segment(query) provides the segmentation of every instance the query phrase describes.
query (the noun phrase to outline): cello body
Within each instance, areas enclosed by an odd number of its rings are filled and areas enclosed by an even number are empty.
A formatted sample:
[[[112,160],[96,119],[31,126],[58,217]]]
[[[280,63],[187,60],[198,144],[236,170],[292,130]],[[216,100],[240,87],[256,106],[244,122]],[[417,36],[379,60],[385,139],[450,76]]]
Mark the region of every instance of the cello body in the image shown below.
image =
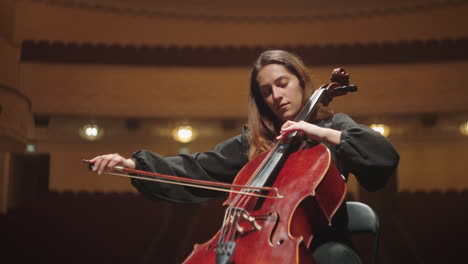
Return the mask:
[[[250,197],[245,199],[245,202],[239,202],[239,194],[230,194],[224,205],[232,205],[236,203],[235,209],[241,207],[235,215],[236,219],[225,218],[223,226],[227,226],[233,230],[222,230],[206,243],[199,245],[195,245],[192,252],[184,262],[184,264],[206,263],[264,264],[311,263],[316,263],[309,248],[314,236],[314,230],[324,225],[331,225],[331,219],[343,201],[346,193],[346,183],[332,161],[329,149],[322,143],[309,148],[301,148],[297,151],[290,153],[283,166],[279,169],[271,186],[277,188],[282,198],[274,199],[254,198]],[[239,184],[246,184],[259,166],[268,153],[263,153],[248,163],[239,173],[236,177],[234,183]],[[217,259],[217,252],[224,250],[219,247],[220,236],[228,235],[230,240],[235,241],[235,248],[226,260]]]

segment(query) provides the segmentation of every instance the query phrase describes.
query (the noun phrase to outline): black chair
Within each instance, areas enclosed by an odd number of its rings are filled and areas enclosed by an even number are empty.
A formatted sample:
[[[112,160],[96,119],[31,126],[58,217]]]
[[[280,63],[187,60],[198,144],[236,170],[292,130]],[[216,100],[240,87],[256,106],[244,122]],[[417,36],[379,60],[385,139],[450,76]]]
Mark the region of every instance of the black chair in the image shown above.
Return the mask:
[[[373,243],[371,259],[372,264],[377,264],[377,256],[379,244],[379,236],[380,230],[378,217],[374,210],[369,206],[363,203],[354,201],[348,201],[346,203],[348,215],[348,228],[352,234],[369,234],[373,236]]]
[[[313,253],[315,260],[318,264],[363,264],[360,258],[353,249],[342,243],[336,242],[326,242],[318,247]]]
[[[372,264],[376,264],[379,242],[379,222],[378,217],[374,210],[369,206],[363,203],[354,201],[348,201],[346,203],[348,218],[348,228],[352,234],[369,234],[373,236],[373,245],[371,259]],[[317,262],[322,264],[327,263],[327,264],[336,263],[343,264],[341,263],[352,264],[362,264],[362,261],[355,251],[344,244],[337,242],[328,242],[318,247],[314,252],[314,256]]]

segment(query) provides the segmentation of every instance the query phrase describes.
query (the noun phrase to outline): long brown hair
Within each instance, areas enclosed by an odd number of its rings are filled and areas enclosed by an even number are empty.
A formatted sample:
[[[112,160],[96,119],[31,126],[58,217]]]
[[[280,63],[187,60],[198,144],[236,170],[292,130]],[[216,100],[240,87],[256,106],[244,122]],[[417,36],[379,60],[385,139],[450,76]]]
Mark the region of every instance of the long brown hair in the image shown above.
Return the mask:
[[[276,64],[283,65],[287,70],[298,78],[300,86],[302,90],[302,106],[308,100],[313,89],[309,74],[305,65],[299,57],[289,52],[282,50],[268,50],[261,53],[254,63],[251,76],[249,102],[248,125],[250,131],[249,138],[250,148],[248,152],[249,160],[263,152],[272,148],[276,141],[275,139],[278,134],[283,123],[270,109],[266,104],[260,92],[260,88],[257,79],[258,72],[265,66],[271,64]],[[327,110],[325,115],[330,118],[332,112]],[[322,115],[323,110],[320,111]]]

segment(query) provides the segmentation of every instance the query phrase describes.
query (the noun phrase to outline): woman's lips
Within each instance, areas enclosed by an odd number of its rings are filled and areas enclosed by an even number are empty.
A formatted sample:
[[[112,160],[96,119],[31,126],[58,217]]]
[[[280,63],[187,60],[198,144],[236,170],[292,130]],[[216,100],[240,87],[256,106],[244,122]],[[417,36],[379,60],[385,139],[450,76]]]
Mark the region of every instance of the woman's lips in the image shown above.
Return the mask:
[[[284,103],[279,105],[278,110],[283,110],[288,104],[289,103]]]

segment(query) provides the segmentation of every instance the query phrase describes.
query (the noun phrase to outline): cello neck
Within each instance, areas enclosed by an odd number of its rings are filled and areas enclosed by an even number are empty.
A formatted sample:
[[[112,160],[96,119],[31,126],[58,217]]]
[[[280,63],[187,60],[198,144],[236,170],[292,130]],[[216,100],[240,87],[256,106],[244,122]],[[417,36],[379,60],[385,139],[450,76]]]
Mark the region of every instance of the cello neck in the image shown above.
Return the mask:
[[[321,88],[316,90],[312,95],[308,101],[296,117],[294,121],[298,122],[299,121],[305,121],[310,119],[312,115],[317,109],[317,108],[323,97],[325,90],[327,90],[322,87]]]
[[[275,170],[281,167],[288,156],[291,145],[298,132],[297,131],[290,134],[285,142],[277,142],[264,160],[262,164],[253,175],[254,177],[250,185],[250,186],[255,187],[264,187],[268,180]],[[295,119],[296,122],[305,120],[309,120],[313,114],[316,110],[323,97],[325,89],[321,88],[316,90],[305,105],[301,110]]]

